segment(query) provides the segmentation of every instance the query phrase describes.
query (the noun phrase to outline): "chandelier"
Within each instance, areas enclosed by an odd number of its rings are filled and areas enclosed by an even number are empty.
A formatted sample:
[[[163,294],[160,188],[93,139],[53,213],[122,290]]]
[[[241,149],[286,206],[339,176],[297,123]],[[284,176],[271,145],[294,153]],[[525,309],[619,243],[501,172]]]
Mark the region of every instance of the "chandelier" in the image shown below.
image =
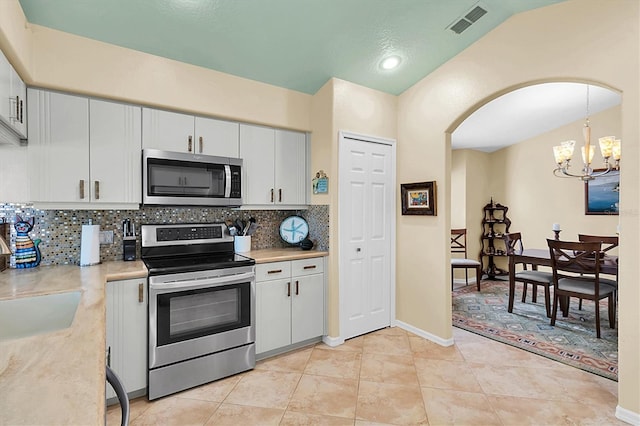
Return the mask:
[[[560,145],[552,147],[557,167],[553,172],[556,177],[575,177],[584,181],[588,181],[607,174],[613,170],[619,170],[619,166],[621,154],[620,147],[622,142],[614,136],[606,136],[599,139],[600,152],[604,160],[604,170],[595,171],[591,166],[595,151],[595,146],[591,144],[591,131],[589,119],[589,85],[587,85],[586,117],[583,131],[584,145],[581,149],[582,154],[583,166],[580,174],[576,174],[569,172],[571,158],[572,158],[576,141],[572,140],[561,142]],[[609,159],[613,159],[616,162],[612,165]]]

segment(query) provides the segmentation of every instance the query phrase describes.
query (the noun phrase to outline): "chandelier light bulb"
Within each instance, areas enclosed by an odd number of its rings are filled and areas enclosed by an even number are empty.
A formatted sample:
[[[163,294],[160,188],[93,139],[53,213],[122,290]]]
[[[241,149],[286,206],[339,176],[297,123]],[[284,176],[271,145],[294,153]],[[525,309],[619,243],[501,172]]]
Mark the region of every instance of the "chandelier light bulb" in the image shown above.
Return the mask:
[[[583,164],[581,174],[576,174],[569,172],[570,162],[575,146],[575,140],[564,141],[559,145],[553,147],[553,153],[557,166],[553,172],[556,177],[575,177],[586,182],[608,173],[614,170],[619,170],[619,166],[621,155],[620,149],[621,141],[613,136],[607,136],[599,138],[599,146],[606,168],[605,170],[594,172],[591,166],[595,152],[595,146],[591,144],[591,129],[589,121],[589,87],[587,84],[587,103],[585,123],[583,130],[584,145],[581,149]],[[609,161],[610,157],[614,159],[616,164],[612,165]]]

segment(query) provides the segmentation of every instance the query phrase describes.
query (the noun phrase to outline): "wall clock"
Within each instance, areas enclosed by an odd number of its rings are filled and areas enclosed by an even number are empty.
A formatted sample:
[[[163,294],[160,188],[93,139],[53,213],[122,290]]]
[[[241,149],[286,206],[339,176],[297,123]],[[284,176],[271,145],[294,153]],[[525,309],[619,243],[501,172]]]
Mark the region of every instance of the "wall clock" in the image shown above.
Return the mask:
[[[303,218],[299,216],[289,216],[282,221],[279,229],[281,238],[286,242],[290,244],[299,245],[303,240],[307,239],[309,232],[309,227],[307,221]]]

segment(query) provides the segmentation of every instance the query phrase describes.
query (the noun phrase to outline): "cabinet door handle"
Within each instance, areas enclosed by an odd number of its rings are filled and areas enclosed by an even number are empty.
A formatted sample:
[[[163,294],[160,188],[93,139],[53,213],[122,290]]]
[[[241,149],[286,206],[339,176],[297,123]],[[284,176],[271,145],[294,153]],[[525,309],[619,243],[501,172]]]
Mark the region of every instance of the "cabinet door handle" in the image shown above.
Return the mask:
[[[299,282],[300,281],[296,280],[296,290],[295,294],[298,295],[299,295]]]
[[[282,189],[280,189],[282,188],[278,189],[279,196],[279,200],[277,201],[282,202]]]
[[[24,124],[23,117],[23,100],[20,100],[19,103],[19,111],[20,123]]]
[[[111,347],[109,346],[107,350],[107,366],[111,366],[110,362],[111,360]]]
[[[84,183],[85,182],[82,178],[79,182],[79,191],[80,199],[84,199],[85,196]]]
[[[203,138],[201,135],[199,138],[199,152],[202,153],[203,151]]]
[[[192,135],[189,135],[188,140],[188,152],[192,152],[193,146],[193,139]]]
[[[311,269],[315,269],[316,267],[316,265],[306,265],[308,266],[304,266],[303,269],[306,270]]]
[[[280,269],[278,270],[270,270],[266,273],[271,274],[276,273],[280,273],[283,271]]]
[[[94,190],[95,198],[97,201],[100,197],[100,188],[99,181],[96,180],[94,183]]]
[[[138,286],[138,299],[139,303],[143,303],[144,301],[144,284],[142,283],[141,282]]]
[[[272,187],[271,192],[271,197],[270,202],[272,202],[273,204],[274,200],[274,190]]]
[[[9,117],[8,117],[13,125],[14,122],[20,122],[20,110],[19,106],[20,102],[19,100],[19,96],[16,96],[15,99],[13,97],[9,97],[10,106]],[[15,104],[15,109],[14,107]]]
[[[287,296],[290,297],[291,295],[291,282],[288,282],[287,285]]]

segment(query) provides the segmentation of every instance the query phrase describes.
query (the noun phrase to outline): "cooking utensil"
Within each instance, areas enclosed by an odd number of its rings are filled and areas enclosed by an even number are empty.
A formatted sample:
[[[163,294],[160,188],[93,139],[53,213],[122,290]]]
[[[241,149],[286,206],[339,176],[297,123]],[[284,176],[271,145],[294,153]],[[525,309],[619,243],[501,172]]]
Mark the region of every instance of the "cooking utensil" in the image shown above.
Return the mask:
[[[247,222],[243,229],[243,235],[248,235],[248,231],[250,227],[251,223],[250,221],[248,222]],[[243,223],[244,225],[244,222]]]
[[[241,236],[243,235],[244,225],[243,221],[240,219],[236,219],[235,224],[235,225],[237,229],[238,230],[237,235]]]
[[[258,229],[259,225],[257,225],[254,220],[254,222],[250,223],[247,230],[246,235],[248,235],[250,236],[254,234],[257,229]]]

